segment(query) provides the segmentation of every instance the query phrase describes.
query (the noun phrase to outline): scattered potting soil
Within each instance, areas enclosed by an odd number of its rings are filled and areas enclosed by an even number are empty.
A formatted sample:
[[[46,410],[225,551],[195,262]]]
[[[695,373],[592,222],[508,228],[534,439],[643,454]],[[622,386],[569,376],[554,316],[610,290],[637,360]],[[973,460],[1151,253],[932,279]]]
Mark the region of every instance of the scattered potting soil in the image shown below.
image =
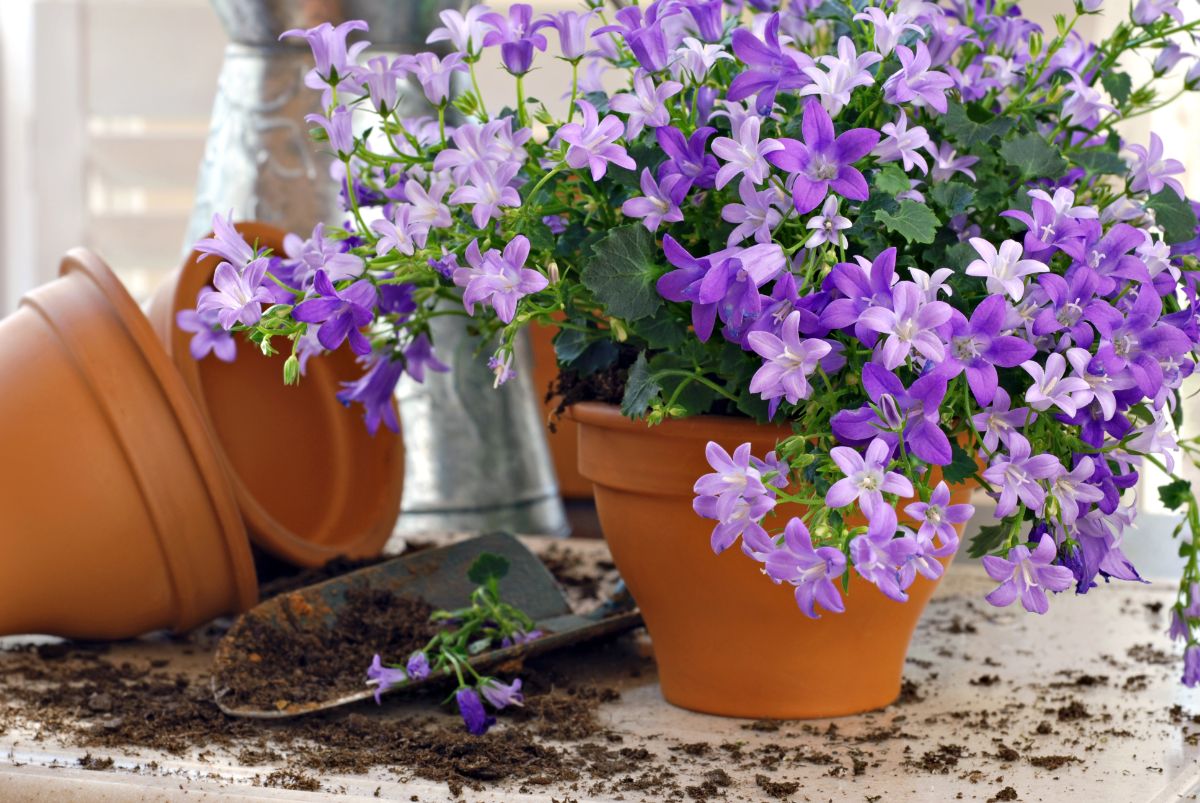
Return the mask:
[[[411,653],[424,647],[440,628],[429,620],[434,610],[428,603],[365,585],[347,587],[344,604],[338,611],[335,625],[327,628],[309,611],[294,614],[295,627],[283,628],[277,622],[253,615],[240,618],[230,632],[230,643],[237,646],[217,668],[216,686],[227,691],[222,702],[231,707],[250,707],[262,710],[283,709],[290,704],[322,701],[362,691],[373,656],[379,653],[385,662],[404,663]],[[283,608],[288,611],[305,603],[300,596],[283,597]]]

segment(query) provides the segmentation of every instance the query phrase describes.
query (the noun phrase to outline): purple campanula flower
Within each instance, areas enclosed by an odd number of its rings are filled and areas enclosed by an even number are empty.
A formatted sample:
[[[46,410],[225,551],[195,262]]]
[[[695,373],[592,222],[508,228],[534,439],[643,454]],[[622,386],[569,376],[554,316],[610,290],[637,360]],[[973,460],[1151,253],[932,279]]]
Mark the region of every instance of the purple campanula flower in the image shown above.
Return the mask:
[[[982,475],[984,479],[1001,490],[999,501],[995,512],[996,518],[1003,518],[1015,510],[1018,499],[1035,513],[1041,512],[1045,499],[1045,490],[1038,480],[1053,479],[1065,471],[1056,456],[1049,454],[1031,455],[1031,443],[1022,435],[1013,432],[1008,440],[1008,455],[998,454]]]
[[[673,73],[677,78],[689,77],[692,83],[702,83],[718,60],[732,60],[733,56],[718,44],[706,44],[692,37],[685,37],[681,47],[675,51],[672,67]]]
[[[1160,320],[1162,303],[1157,293],[1150,291],[1139,292],[1127,310],[1124,319],[1118,316],[1096,315],[1094,323],[1101,336],[1101,344],[1096,353],[1096,362],[1103,367],[1105,373],[1111,375],[1127,369],[1144,395],[1152,397],[1163,382],[1162,362],[1172,357],[1181,356],[1191,348],[1190,340],[1184,332]]]
[[[901,580],[901,568],[915,552],[917,545],[912,539],[892,539],[890,533],[878,538],[869,534],[855,537],[850,543],[850,555],[856,571],[863,578],[874,585],[886,596],[898,602],[905,602],[908,598]]]
[[[684,7],[694,22],[697,30],[704,41],[709,42],[720,42],[724,35],[724,27],[723,12],[724,0],[688,0]]]
[[[426,43],[448,41],[455,51],[469,58],[477,57],[483,46],[483,40],[491,27],[482,18],[491,12],[485,5],[476,5],[468,8],[465,14],[456,9],[447,9],[438,13],[443,26],[436,28],[427,36]]]
[[[1185,649],[1184,658],[1184,669],[1181,681],[1186,687],[1193,688],[1200,683],[1200,644],[1191,644]]]
[[[395,388],[404,370],[404,362],[379,355],[375,357],[366,373],[358,381],[343,383],[343,390],[337,394],[338,400],[344,405],[349,406],[353,401],[363,404],[365,422],[369,433],[375,435],[381,422],[392,432],[399,432],[399,424],[394,407],[393,398]],[[415,677],[410,664],[409,675]]]
[[[897,250],[894,246],[879,253],[871,263],[865,265],[865,258],[856,263],[840,263],[834,266],[824,281],[824,289],[837,292],[844,297],[832,300],[821,313],[821,324],[834,329],[854,328],[855,336],[866,345],[873,346],[877,338],[876,332],[863,324],[861,315],[870,306],[888,306],[892,303],[893,287],[896,283],[895,265]]]
[[[522,706],[524,698],[521,691],[522,682],[520,678],[515,679],[508,685],[495,678],[486,678],[478,685],[484,699],[494,708],[498,710],[511,705],[516,706]]]
[[[626,114],[627,118],[624,137],[631,142],[645,127],[659,128],[670,123],[670,113],[665,101],[682,91],[683,85],[675,81],[664,81],[656,86],[651,75],[642,69],[635,73],[633,80],[634,91],[614,95],[609,102],[609,109]]]
[[[472,735],[484,735],[494,723],[496,718],[487,714],[479,695],[474,689],[460,688],[455,695],[456,702],[467,729]]]
[[[1186,640],[1190,634],[1190,629],[1184,616],[1177,605],[1171,609],[1170,614],[1168,635],[1173,640]],[[1193,587],[1197,584],[1192,583]]]
[[[919,167],[922,174],[929,171],[928,163],[918,151],[928,145],[930,140],[926,130],[919,126],[908,129],[908,121],[904,110],[900,109],[898,119],[894,122],[885,123],[882,127],[882,133],[887,136],[876,145],[870,153],[883,163],[900,160],[906,172],[911,172],[914,167]]]
[[[939,557],[948,556],[956,551],[960,539],[953,524],[965,524],[974,513],[974,507],[969,504],[950,504],[951,496],[949,489],[945,482],[939,482],[932,494],[928,503],[918,501],[905,506],[906,513],[920,523],[919,536],[931,542],[936,537],[941,544],[934,554]]]
[[[831,190],[848,199],[861,201],[868,199],[869,191],[864,176],[852,165],[872,150],[879,138],[879,132],[866,128],[851,129],[835,137],[831,117],[817,101],[809,100],[804,106],[802,126],[803,141],[787,138],[778,139],[783,148],[766,155],[769,162],[790,174],[794,174],[793,201],[797,212],[806,213],[817,207]]]
[[[1025,276],[1049,271],[1049,267],[1044,263],[1030,259],[1022,259],[1022,245],[1013,240],[1005,240],[998,250],[988,241],[979,237],[972,237],[969,242],[978,254],[980,258],[970,263],[965,270],[966,275],[985,277],[988,292],[995,294],[1006,294],[1015,301],[1021,301],[1025,291]]]
[[[501,647],[505,648],[527,644],[540,638],[545,634],[540,630],[534,630],[527,632],[518,631],[511,636],[507,636],[502,639],[500,643]]]
[[[1046,591],[1060,592],[1066,590],[1074,580],[1071,570],[1064,566],[1052,565],[1056,552],[1054,541],[1047,534],[1043,534],[1037,546],[1032,552],[1023,544],[1014,547],[1009,551],[1007,559],[992,555],[983,556],[983,565],[989,576],[1001,584],[986,596],[987,601],[997,607],[1007,607],[1019,598],[1024,608],[1031,613],[1043,614],[1048,610],[1049,604]]]
[[[375,686],[374,697],[377,704],[381,704],[381,695],[391,687],[405,682],[409,679],[404,670],[385,666],[382,664],[380,655],[376,653],[367,671],[367,685]]]
[[[447,228],[453,223],[449,208],[442,200],[449,187],[449,182],[444,180],[434,181],[428,190],[420,183],[414,180],[405,183],[404,188],[405,198],[414,207],[409,219],[415,225],[423,224],[429,228]]]
[[[965,370],[972,394],[979,405],[985,407],[990,404],[998,387],[997,366],[1009,368],[1015,367],[1032,358],[1036,352],[1035,346],[1019,337],[1001,334],[1006,316],[1007,304],[1003,296],[993,295],[984,299],[973,311],[969,320],[955,309],[949,321],[948,355],[946,360],[935,370],[949,380]]]
[[[534,31],[546,27],[553,27],[559,34],[561,57],[570,62],[577,62],[586,55],[589,42],[587,27],[597,12],[591,11],[581,14],[575,11],[561,11],[547,15],[533,24]]]
[[[317,271],[313,286],[320,297],[304,300],[293,309],[292,316],[295,320],[306,323],[322,323],[318,336],[322,346],[329,351],[336,350],[349,337],[351,349],[359,355],[369,354],[371,350],[370,341],[358,330],[373,321],[377,295],[375,287],[370,281],[361,280],[340,291],[335,288],[325,271]]]
[[[728,203],[722,208],[721,215],[723,220],[737,224],[727,239],[727,245],[731,247],[752,235],[756,242],[763,243],[772,241],[772,230],[782,219],[782,214],[776,203],[780,200],[779,190],[773,186],[759,191],[750,180],[743,178],[739,183],[739,193],[742,203]]]
[[[699,303],[700,286],[713,264],[708,258],[696,259],[668,234],[663,237],[663,249],[668,262],[676,268],[659,278],[656,284],[657,292],[664,298],[670,301],[691,303],[692,322],[697,338],[706,343],[711,335],[717,314],[717,305],[713,303]]]
[[[366,67],[359,69],[356,74],[358,78],[367,88],[372,104],[381,116],[386,116],[396,108],[399,97],[399,83],[408,71],[402,59],[390,59],[386,56],[377,56],[367,61]]]
[[[197,311],[202,317],[214,311],[221,328],[228,330],[239,324],[249,327],[256,325],[261,318],[263,303],[271,303],[273,298],[269,289],[262,285],[268,266],[267,258],[260,258],[253,261],[240,271],[227,262],[222,262],[216,269],[213,279],[214,291],[202,294],[197,303]]]
[[[1165,16],[1169,16],[1178,24],[1184,24],[1184,17],[1182,12],[1178,7],[1178,0],[1138,0],[1132,11],[1132,20],[1141,26],[1148,26],[1158,21]]]
[[[746,249],[736,247],[709,255],[711,267],[705,274],[700,284],[697,299],[701,305],[714,304],[720,320],[736,332],[740,332],[746,322],[754,320],[761,311],[761,296],[758,289],[777,276],[787,263],[781,248],[777,243],[754,244]]]
[[[395,208],[392,220],[381,218],[371,222],[370,229],[380,237],[376,245],[377,256],[383,256],[394,250],[409,256],[413,255],[416,249],[424,247],[428,231],[426,227],[411,224],[410,216],[413,208],[406,203]]]
[[[505,384],[516,375],[516,371],[513,367],[513,353],[509,351],[501,355],[499,352],[490,357],[487,364],[489,369],[494,374],[493,387],[498,388]]]
[[[715,156],[708,152],[707,141],[716,132],[714,128],[706,126],[698,128],[688,139],[674,126],[665,126],[657,129],[655,133],[659,145],[669,158],[658,169],[658,176],[660,183],[666,175],[677,174],[684,176],[691,185],[701,188],[713,188],[719,164]]]
[[[531,67],[534,49],[545,51],[548,45],[546,37],[538,32],[532,20],[533,7],[524,3],[516,3],[509,7],[507,15],[491,12],[481,17],[481,21],[494,28],[484,36],[483,43],[484,47],[500,46],[501,59],[505,69],[515,76],[523,75],[529,71]]]
[[[512,183],[520,169],[520,165],[510,162],[491,164],[484,162],[478,162],[469,170],[467,183],[455,189],[448,200],[452,204],[472,204],[471,218],[479,229],[487,228],[489,221],[503,217],[503,208],[515,208],[521,205],[520,195]]]
[[[309,45],[315,59],[315,67],[305,75],[305,85],[313,89],[323,89],[322,105],[330,105],[335,87],[340,92],[356,90],[357,85],[354,79],[354,60],[369,43],[361,41],[347,48],[346,40],[351,31],[368,31],[367,22],[360,20],[349,20],[335,27],[326,22],[309,29],[291,29],[280,35],[279,40],[292,37],[305,39]]]
[[[886,368],[891,371],[906,361],[914,350],[929,360],[940,361],[945,357],[944,343],[935,330],[950,319],[953,309],[943,301],[928,301],[919,287],[911,281],[902,281],[893,286],[891,304],[870,306],[861,313],[860,321],[864,327],[887,336],[878,352]]]
[[[560,235],[565,232],[567,228],[567,224],[563,215],[556,214],[552,215],[547,215],[542,217],[542,221],[553,234]]]
[[[619,8],[615,14],[616,24],[599,27],[592,35],[596,37],[615,32],[619,32],[641,67],[650,72],[659,72],[667,68],[669,56],[667,37],[662,20],[658,15],[659,10],[667,6],[658,2],[650,4],[643,17],[643,11],[636,5]],[[670,9],[667,16],[678,10]]]
[[[874,78],[869,71],[870,67],[882,60],[880,53],[869,51],[859,55],[851,38],[844,36],[838,40],[838,55],[821,55],[817,60],[820,66],[814,65],[803,67],[802,72],[812,81],[800,89],[801,96],[816,96],[829,115],[837,115],[850,101],[853,90],[858,87],[873,84]]]
[[[284,265],[290,268],[292,286],[302,290],[307,289],[319,270],[323,270],[334,283],[363,274],[365,264],[362,258],[354,254],[343,251],[344,241],[325,237],[323,223],[318,223],[314,228],[311,236],[307,241],[294,234],[288,234],[284,240],[284,251],[288,258]]]
[[[256,255],[254,250],[232,224],[232,211],[225,217],[214,213],[212,220],[213,236],[198,241],[193,248],[203,254],[216,256],[240,270],[253,261]]]
[[[1104,495],[1100,489],[1089,482],[1095,473],[1095,464],[1091,457],[1083,456],[1078,458],[1074,469],[1061,474],[1054,479],[1050,487],[1050,495],[1058,504],[1063,523],[1068,529],[1073,526],[1083,510],[1092,503],[1100,501]]]
[[[814,548],[809,531],[800,518],[791,518],[784,529],[784,543],[767,555],[765,561],[765,572],[773,581],[790,583],[795,586],[796,604],[807,617],[815,619],[820,618],[815,609],[817,602],[828,611],[836,613],[844,612],[844,602],[835,582],[846,570],[846,557],[839,549],[829,546]]]
[[[330,147],[341,157],[345,158],[355,151],[356,143],[352,128],[352,112],[344,106],[339,105],[332,112],[328,118],[320,114],[312,114],[306,115],[305,120],[311,124],[320,126],[326,133]]]
[[[1181,183],[1172,176],[1185,173],[1185,168],[1179,160],[1163,158],[1164,147],[1161,138],[1155,133],[1151,133],[1149,148],[1139,145],[1126,145],[1127,150],[1134,156],[1130,162],[1130,191],[1135,192],[1147,192],[1154,195],[1169,186],[1183,201],[1187,199]]]
[[[910,498],[914,493],[912,483],[901,474],[886,470],[891,458],[891,449],[883,439],[875,438],[867,447],[863,454],[849,447],[839,446],[831,448],[830,456],[845,476],[832,485],[826,495],[825,502],[830,508],[842,508],[858,500],[860,507],[867,516],[873,518],[876,511],[889,507],[883,497],[883,492]]]
[[[971,156],[958,156],[955,150],[948,142],[944,142],[939,146],[930,141],[925,147],[935,161],[930,176],[931,182],[938,183],[951,179],[955,173],[961,172],[973,181],[976,181],[976,174],[969,168],[979,161],[979,157]]]
[[[626,217],[640,218],[649,231],[654,232],[665,222],[678,222],[685,219],[679,205],[686,195],[687,189],[686,179],[682,175],[675,174],[666,176],[661,183],[657,182],[648,168],[643,168],[640,180],[640,185],[643,195],[630,198],[623,203],[621,210]]]
[[[235,361],[237,346],[231,334],[219,325],[216,315],[211,312],[203,315],[194,309],[182,309],[176,313],[176,325],[180,330],[194,334],[189,343],[190,355],[196,360],[200,360],[212,353],[220,360],[227,363]]]
[[[1056,352],[1049,354],[1046,358],[1044,367],[1034,360],[1028,360],[1020,364],[1033,380],[1025,395],[1025,400],[1033,410],[1043,411],[1056,406],[1069,416],[1074,416],[1079,407],[1091,400],[1088,382],[1078,377],[1065,377],[1066,361],[1062,354]]]
[[[566,162],[570,167],[578,169],[588,166],[593,180],[598,180],[605,175],[609,163],[631,170],[636,169],[636,164],[623,147],[614,143],[624,135],[624,126],[616,115],[608,115],[601,121],[594,106],[586,100],[578,100],[577,104],[583,115],[582,123],[568,123],[558,129],[556,139],[568,144]]]
[[[1104,101],[1100,91],[1091,85],[1073,70],[1066,70],[1072,79],[1067,85],[1067,91],[1064,97],[1062,115],[1065,122],[1070,125],[1085,128],[1093,127],[1100,121],[1100,112],[1115,112],[1114,107]]]
[[[813,338],[801,339],[799,332],[801,313],[795,310],[785,319],[780,336],[767,332],[755,331],[747,334],[747,343],[763,359],[763,363],[751,380],[749,390],[770,402],[769,413],[772,418],[782,398],[790,404],[795,404],[812,394],[807,377],[815,371],[822,358],[831,352],[832,346],[824,340]]]
[[[913,31],[919,34],[923,33],[923,29],[912,22],[912,16],[902,12],[889,13],[884,9],[870,6],[854,16],[855,20],[869,21],[873,26],[875,47],[878,52],[886,56],[892,52],[906,31]]]
[[[530,248],[529,240],[523,235],[516,235],[505,247],[503,253],[493,248],[481,255],[477,240],[472,240],[466,251],[466,257],[470,267],[456,269],[453,278],[455,284],[466,289],[463,296],[464,307],[473,315],[475,304],[486,301],[494,308],[498,317],[505,323],[510,323],[515,315],[517,302],[524,296],[541,291],[549,284],[546,277],[534,270],[524,267]]]
[[[826,198],[822,206],[820,213],[807,221],[806,228],[814,231],[805,242],[805,248],[812,249],[826,243],[845,249],[848,241],[842,231],[851,227],[853,222],[839,214],[839,206],[840,202],[837,196],[830,195]]]
[[[901,63],[901,69],[891,75],[884,84],[884,97],[886,101],[895,105],[910,103],[916,108],[928,107],[942,114],[946,113],[948,107],[945,93],[955,85],[953,79],[945,73],[931,69],[931,59],[929,51],[924,42],[918,41],[915,46],[915,51],[901,45],[896,46],[896,53]]]
[[[422,680],[429,677],[431,670],[427,655],[424,651],[416,651],[409,658],[406,665],[406,670],[409,676],[414,680]]]
[[[731,42],[734,55],[749,68],[737,75],[730,84],[726,96],[729,101],[738,101],[752,96],[756,96],[756,107],[761,115],[769,114],[774,104],[774,100],[778,92],[798,89],[811,81],[802,71],[802,67],[812,66],[811,58],[792,51],[784,51],[779,40],[780,16],[773,13],[766,24],[762,40],[746,28],[740,27],[734,29]]]
[[[521,167],[528,157],[524,147],[532,135],[531,129],[521,128],[514,132],[512,128],[513,117],[501,117],[480,125],[466,124],[456,127],[451,137],[455,147],[443,150],[434,158],[434,169],[438,171],[449,169],[456,181],[460,183],[469,175],[472,168],[482,161],[495,165],[512,162]]]
[[[1112,419],[1117,413],[1117,402],[1115,391],[1127,390],[1136,384],[1129,371],[1110,375],[1102,370],[1102,360],[1093,360],[1093,355],[1084,348],[1071,348],[1066,351],[1066,356],[1074,371],[1073,376],[1084,381],[1088,388],[1074,393],[1074,400],[1080,409],[1094,402],[1099,408],[1104,420]],[[1097,370],[1093,371],[1093,361],[1097,364]]]
[[[426,369],[437,372],[450,372],[450,367],[439,360],[433,351],[433,347],[426,334],[422,333],[415,338],[404,351],[405,370],[415,381],[423,383]]]
[[[453,73],[469,69],[461,53],[452,53],[441,59],[431,52],[423,52],[412,56],[405,57],[405,65],[419,82],[428,101],[434,106],[442,106],[448,101]]]
[[[714,552],[719,553],[731,546],[747,527],[762,519],[775,505],[775,497],[763,481],[759,463],[752,458],[750,443],[741,444],[731,455],[715,442],[709,442],[705,449],[706,458],[715,471],[699,478],[694,485],[694,491],[697,495],[693,503],[694,511],[702,517],[718,520],[718,525],[712,530],[711,545]]]
[[[751,117],[743,122],[736,138],[719,137],[712,142],[712,152],[725,162],[715,176],[715,185],[719,190],[738,175],[742,175],[755,186],[761,185],[766,179],[770,168],[763,156],[782,149],[783,145],[777,140],[770,138],[760,141],[761,118]]]
[[[897,376],[876,363],[868,363],[862,367],[862,383],[873,405],[865,405],[857,410],[840,410],[831,418],[831,429],[841,442],[858,447],[878,438],[893,448],[903,439],[907,449],[920,459],[932,464],[948,465],[953,457],[948,437],[940,426],[940,408],[947,390],[946,379],[933,372],[919,377],[906,389]]]
[[[1036,414],[1029,415],[1028,408],[1010,409],[1010,397],[1003,388],[997,387],[991,406],[971,418],[976,430],[982,434],[984,445],[988,450],[995,451],[1002,442],[1009,449],[1011,438],[1016,433],[1018,428],[1024,426],[1028,416],[1031,424],[1037,418]]]
[[[1056,246],[1074,246],[1076,240],[1087,235],[1087,230],[1083,221],[1098,219],[1098,213],[1092,206],[1075,206],[1075,194],[1071,189],[1060,187],[1051,195],[1040,189],[1030,190],[1028,194],[1031,198],[1031,213],[1020,210],[1008,210],[1000,214],[1004,217],[1013,218],[1025,224],[1028,230],[1024,239],[1024,249],[1029,257],[1041,261],[1050,257]]]

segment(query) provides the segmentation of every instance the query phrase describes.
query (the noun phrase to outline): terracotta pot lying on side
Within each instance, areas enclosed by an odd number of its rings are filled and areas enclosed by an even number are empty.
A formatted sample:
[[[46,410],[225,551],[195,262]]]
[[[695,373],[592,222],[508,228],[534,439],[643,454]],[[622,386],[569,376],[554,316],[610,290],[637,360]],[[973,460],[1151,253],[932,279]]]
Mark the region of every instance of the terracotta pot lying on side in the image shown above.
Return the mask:
[[[349,348],[308,360],[306,374],[297,386],[284,386],[282,368],[286,353],[267,359],[239,334],[237,359],[227,364],[211,355],[197,362],[189,352],[191,335],[174,325],[177,311],[195,306],[198,293],[210,280],[220,260],[192,252],[181,268],[158,289],[147,307],[151,323],[215,433],[222,462],[229,475],[252,541],[267,552],[299,566],[319,566],[338,555],[358,558],[378,555],[391,533],[400,509],[404,464],[401,438],[383,428],[373,437],[362,422],[361,408],[344,406],[335,398],[343,382],[356,380],[363,373]],[[261,223],[236,224],[249,243],[283,254],[284,231]]]
[[[894,602],[853,572],[843,614],[821,612],[821,619],[809,619],[795,605],[792,585],[776,585],[760,572],[761,566],[734,547],[716,556],[709,547],[713,523],[692,512],[693,483],[711,469],[705,457],[705,444],[711,439],[730,451],[748,441],[755,455],[762,457],[791,431],[733,418],[705,416],[668,422],[652,428],[622,416],[614,406],[584,402],[569,410],[579,425],[581,473],[593,481],[600,520],[616,564],[643,613],[652,641],[664,697],[673,704],[707,713],[750,718],[812,718],[847,715],[886,706],[898,697],[906,653],[913,631],[937,584],[918,576],[905,603]],[[781,504],[773,521],[782,524],[802,510]],[[970,488],[955,486],[954,503],[966,502]]]
[[[580,474],[578,464],[578,445],[577,424],[567,415],[554,420],[554,431],[547,430],[547,439],[556,472],[561,495],[566,499],[591,499],[593,495],[592,482]],[[557,361],[552,338],[559,332],[558,327],[544,326],[530,327],[530,337],[534,359],[533,372],[533,384],[538,403],[549,420],[558,403],[557,397],[546,402],[546,393],[558,375]]]
[[[234,497],[200,412],[139,309],[104,263],[88,250],[74,250],[63,260],[60,278],[28,294],[14,314],[0,322],[0,374],[6,383],[0,397],[0,622],[1,634],[38,633],[89,639],[126,638],[163,627],[186,630],[219,615],[244,610],[257,601],[254,565]]]

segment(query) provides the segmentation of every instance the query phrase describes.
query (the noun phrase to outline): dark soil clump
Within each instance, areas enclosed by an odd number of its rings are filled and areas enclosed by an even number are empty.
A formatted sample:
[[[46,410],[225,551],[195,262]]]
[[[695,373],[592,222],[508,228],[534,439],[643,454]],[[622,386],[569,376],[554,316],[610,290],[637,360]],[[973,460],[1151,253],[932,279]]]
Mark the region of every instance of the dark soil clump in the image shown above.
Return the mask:
[[[312,610],[293,611],[300,628],[280,628],[276,623],[251,616],[242,618],[230,632],[239,648],[221,668],[216,680],[218,687],[229,690],[222,702],[235,707],[246,706],[261,709],[284,708],[289,704],[319,701],[364,690],[365,673],[376,652],[387,661],[403,663],[412,652],[423,647],[439,629],[429,620],[434,608],[422,601],[398,596],[385,589],[363,586],[347,588],[344,607],[340,609],[334,627],[303,626],[306,620],[317,625]],[[291,614],[296,606],[308,606],[298,595],[282,600]]]
[[[766,794],[773,798],[781,800],[787,799],[798,791],[800,787],[799,782],[785,782],[775,781],[763,774],[758,774],[755,778],[756,785]]]

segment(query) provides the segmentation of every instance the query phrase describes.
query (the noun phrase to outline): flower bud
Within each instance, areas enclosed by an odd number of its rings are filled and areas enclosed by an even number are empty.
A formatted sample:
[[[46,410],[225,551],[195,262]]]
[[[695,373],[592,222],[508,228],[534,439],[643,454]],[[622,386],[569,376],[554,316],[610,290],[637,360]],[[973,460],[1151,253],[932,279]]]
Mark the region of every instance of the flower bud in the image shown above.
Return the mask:
[[[284,384],[289,386],[298,384],[299,380],[299,361],[296,355],[292,354],[286,360],[283,367]]]

